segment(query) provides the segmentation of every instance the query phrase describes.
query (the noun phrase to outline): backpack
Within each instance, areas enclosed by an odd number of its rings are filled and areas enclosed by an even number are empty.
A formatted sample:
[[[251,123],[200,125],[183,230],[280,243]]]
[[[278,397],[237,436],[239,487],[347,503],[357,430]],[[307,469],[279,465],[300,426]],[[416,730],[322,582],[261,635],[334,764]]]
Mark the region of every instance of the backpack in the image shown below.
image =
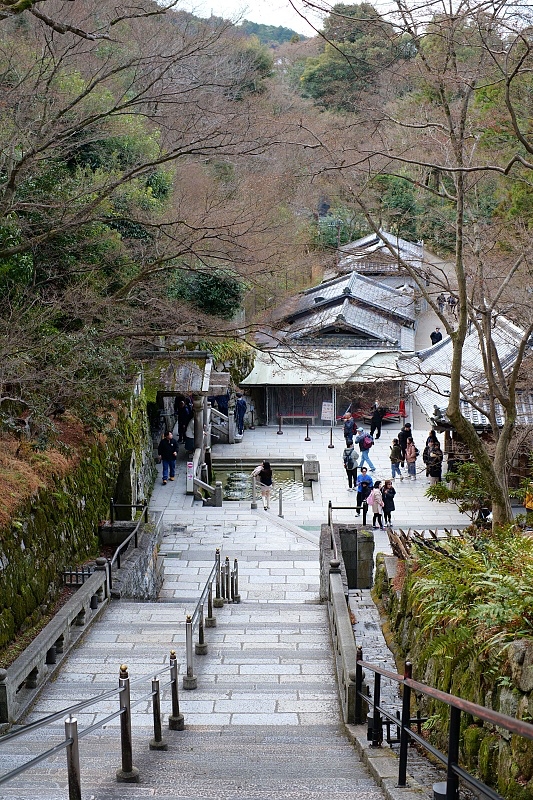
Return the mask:
[[[415,455],[417,458],[420,454],[419,448],[415,447]]]
[[[353,454],[353,450],[347,457],[345,463],[346,468],[349,470],[353,470],[355,467],[355,460]]]
[[[362,445],[362,449],[367,450],[372,446],[374,442],[372,436],[371,438],[370,434],[366,434],[362,440],[361,445]]]

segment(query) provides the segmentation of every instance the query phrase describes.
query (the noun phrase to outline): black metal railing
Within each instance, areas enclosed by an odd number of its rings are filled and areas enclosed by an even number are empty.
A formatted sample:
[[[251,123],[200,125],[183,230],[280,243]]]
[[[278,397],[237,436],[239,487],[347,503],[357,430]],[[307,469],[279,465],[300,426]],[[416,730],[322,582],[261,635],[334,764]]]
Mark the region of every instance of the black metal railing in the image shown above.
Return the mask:
[[[27,762],[0,776],[0,785],[5,784],[43,761],[52,757],[62,750],[66,751],[69,800],[82,800],[79,743],[81,739],[106,726],[115,718],[120,717],[121,765],[116,774],[117,780],[125,782],[137,782],[139,778],[139,770],[133,765],[132,752],[132,718],[131,711],[137,704],[152,702],[153,736],[149,743],[150,750],[161,750],[168,749],[162,735],[162,724],[160,700],[162,690],[170,686],[171,693],[171,713],[168,718],[168,727],[172,730],[184,730],[184,719],[179,709],[178,684],[178,669],[175,651],[170,651],[170,665],[159,669],[155,678],[153,672],[130,681],[126,664],[120,666],[118,687],[54,713],[18,729],[0,738],[0,749],[9,742],[46,727],[63,718],[65,725],[65,739],[56,745],[43,751]],[[78,731],[77,719],[73,715],[87,708],[92,707],[114,696],[118,696],[119,709],[83,729]],[[151,691],[131,702],[130,687],[151,680]],[[169,673],[169,681],[160,686],[160,676]]]
[[[408,743],[417,743],[446,767],[445,795],[446,800],[459,800],[459,781],[488,800],[504,800],[501,796],[459,765],[461,714],[465,713],[484,722],[527,739],[533,740],[533,725],[500,713],[429,686],[412,679],[412,665],[406,661],[404,675],[397,674],[363,660],[362,648],[358,648],[356,666],[356,696],[355,719],[358,724],[363,723],[367,703],[373,709],[369,719],[369,737],[373,747],[379,747],[383,740],[383,725],[392,724],[399,728],[399,750],[398,787],[402,788],[407,786]],[[421,718],[411,719],[411,701],[412,691],[449,706],[448,748],[446,755],[431,745],[423,736],[420,728]],[[385,677],[403,688],[402,709],[400,720],[381,705],[381,677]],[[374,688],[372,698],[364,692],[364,670],[374,673]],[[411,729],[414,722],[418,730]]]
[[[222,607],[225,602],[240,603],[240,596],[238,590],[238,562],[235,558],[233,569],[231,569],[228,555],[222,566],[220,551],[217,547],[214,562],[199,599],[192,614],[186,616],[186,672],[183,678],[183,689],[197,689],[197,677],[194,673],[193,643],[194,630],[198,627],[198,640],[194,648],[194,652],[198,655],[207,655],[207,644],[205,640],[205,627],[216,627],[216,619],[213,614],[213,607]],[[215,597],[213,600],[213,584],[215,584]],[[205,615],[204,610],[207,603],[207,618]]]
[[[148,504],[146,500],[139,504],[120,504],[115,502],[114,498],[110,498],[110,521],[113,525],[115,521],[115,510],[121,508],[135,509],[143,511],[144,520],[147,524],[148,520]]]
[[[112,568],[116,565],[119,570],[121,566],[121,554],[126,551],[133,539],[135,549],[138,547],[138,538],[141,525],[148,522],[148,503],[127,505],[121,504],[115,504],[112,497],[110,501],[111,519],[111,523],[114,524],[114,513],[113,509],[125,507],[132,508],[142,509],[143,513],[139,518],[134,529],[120,545],[116,549],[113,556],[109,561],[109,574],[110,588],[112,588]]]

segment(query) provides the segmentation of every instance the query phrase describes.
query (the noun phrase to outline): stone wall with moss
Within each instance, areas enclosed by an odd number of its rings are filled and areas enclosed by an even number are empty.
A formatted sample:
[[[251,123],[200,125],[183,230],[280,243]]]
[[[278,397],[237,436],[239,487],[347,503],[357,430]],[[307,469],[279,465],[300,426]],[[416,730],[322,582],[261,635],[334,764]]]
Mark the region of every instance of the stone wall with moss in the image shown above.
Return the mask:
[[[98,551],[98,522],[109,517],[109,499],[116,495],[119,476],[124,480],[127,464],[133,465],[135,472],[129,485],[134,485],[137,503],[148,497],[155,477],[152,446],[148,423],[144,393],[138,388],[129,405],[118,413],[115,425],[83,452],[77,464],[69,474],[55,480],[51,486],[38,492],[21,507],[9,526],[0,531],[0,578],[2,589],[0,596],[0,648],[5,648],[17,633],[35,625],[57,597],[61,586],[63,570],[96,555]],[[128,490],[121,489],[126,498]]]
[[[533,722],[533,641],[522,639],[511,643],[506,650],[504,659],[495,671],[490,654],[465,664],[449,655],[428,655],[431,632],[421,628],[413,611],[413,603],[410,590],[413,578],[405,568],[405,562],[398,562],[402,567],[400,578],[392,562],[398,560],[378,555],[374,593],[386,612],[392,637],[392,645],[399,663],[409,660],[413,665],[413,678],[422,682],[501,713],[528,722]],[[461,746],[460,757],[462,766],[510,800],[533,800],[533,742],[487,725],[468,715],[461,714]],[[424,717],[428,717],[427,732],[432,743],[443,751],[447,750],[447,735],[448,707],[421,697],[418,705]]]

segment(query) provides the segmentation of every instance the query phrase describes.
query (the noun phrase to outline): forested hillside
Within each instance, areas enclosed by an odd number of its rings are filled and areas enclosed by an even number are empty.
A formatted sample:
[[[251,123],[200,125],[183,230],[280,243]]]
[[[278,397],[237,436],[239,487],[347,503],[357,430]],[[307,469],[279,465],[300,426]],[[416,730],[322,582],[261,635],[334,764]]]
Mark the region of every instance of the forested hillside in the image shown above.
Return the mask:
[[[451,14],[445,6],[392,7],[385,16],[369,3],[325,7],[323,30],[314,40],[282,42],[275,51],[221,19],[200,20],[172,5],[168,9],[148,1],[121,11],[108,0],[24,3],[0,1],[0,123],[1,129],[0,210],[0,421],[6,431],[27,419],[44,448],[58,432],[57,417],[69,413],[91,425],[101,424],[103,413],[124,390],[139,352],[162,336],[173,343],[232,339],[237,310],[246,308],[245,323],[239,318],[239,337],[260,327],[263,311],[318,276],[338,244],[382,226],[451,256],[457,265],[452,287],[441,275],[442,289],[458,293],[458,324],[446,330],[453,338],[458,369],[466,330],[473,325],[480,331],[480,352],[492,399],[489,414],[496,430],[496,401],[504,407],[505,430],[490,453],[461,416],[459,383],[454,381],[447,416],[468,441],[507,514],[506,485],[496,479],[505,472],[516,424],[516,394],[529,368],[532,316],[530,295],[533,149],[532,35],[526,7],[463,3]],[[498,362],[491,340],[493,314],[504,312],[525,332],[513,372]],[[480,387],[471,386],[471,400],[481,402]],[[428,290],[424,275],[417,275],[422,293]],[[438,313],[435,296],[426,297]]]

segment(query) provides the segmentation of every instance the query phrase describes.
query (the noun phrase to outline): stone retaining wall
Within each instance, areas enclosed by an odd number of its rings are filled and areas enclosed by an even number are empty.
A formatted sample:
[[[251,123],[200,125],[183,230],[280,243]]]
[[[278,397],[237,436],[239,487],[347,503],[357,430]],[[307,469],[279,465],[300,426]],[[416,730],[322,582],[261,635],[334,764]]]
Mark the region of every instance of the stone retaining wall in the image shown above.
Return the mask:
[[[506,651],[503,665],[492,671],[490,653],[483,659],[465,665],[446,657],[428,656],[426,647],[431,637],[431,631],[422,630],[417,623],[409,590],[409,581],[397,581],[398,567],[405,568],[405,564],[394,557],[379,554],[377,558],[375,592],[388,616],[392,638],[391,646],[395,646],[398,658],[412,661],[414,679],[501,713],[528,722],[533,722],[533,640],[522,639],[512,642]],[[462,714],[461,762],[470,771],[476,773],[482,781],[493,787],[507,800],[533,800],[533,741],[525,739],[491,727],[470,716]],[[427,698],[420,698],[420,707],[423,715],[431,718],[430,736],[436,747],[447,749],[447,712]]]

